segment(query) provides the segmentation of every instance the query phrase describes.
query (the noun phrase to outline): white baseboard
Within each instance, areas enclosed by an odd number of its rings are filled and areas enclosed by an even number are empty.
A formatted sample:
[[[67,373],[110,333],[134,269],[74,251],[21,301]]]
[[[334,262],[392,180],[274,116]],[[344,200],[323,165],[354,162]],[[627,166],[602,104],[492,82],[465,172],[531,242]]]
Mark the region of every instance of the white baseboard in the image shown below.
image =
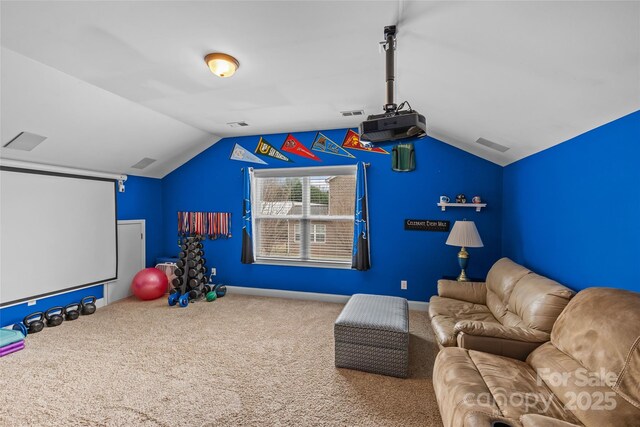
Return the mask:
[[[281,298],[308,300],[345,304],[349,299],[351,295],[342,295],[322,293],[307,292],[270,289],[227,285],[228,291],[232,293],[246,295]],[[428,303],[419,301],[408,301],[409,310],[424,311],[428,311]]]

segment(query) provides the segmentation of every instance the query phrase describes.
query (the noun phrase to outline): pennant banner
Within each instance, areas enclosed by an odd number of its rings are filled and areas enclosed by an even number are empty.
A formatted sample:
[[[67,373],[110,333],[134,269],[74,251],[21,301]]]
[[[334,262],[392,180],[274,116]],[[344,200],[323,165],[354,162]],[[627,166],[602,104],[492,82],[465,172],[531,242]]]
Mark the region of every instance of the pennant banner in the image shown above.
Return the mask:
[[[296,138],[292,134],[288,134],[280,150],[290,153],[295,154],[300,156],[318,161],[322,161],[314,154]]]
[[[235,160],[253,163],[264,164],[268,164],[241,146],[236,144],[231,154],[230,159]]]
[[[344,149],[339,145],[322,134],[323,133],[318,132],[312,145],[311,149],[317,151],[340,156],[355,158],[353,155]]]
[[[293,162],[288,157],[283,154],[269,143],[261,136],[256,148],[255,153],[288,162]]]
[[[355,131],[349,129],[346,134],[342,144],[342,147],[346,148],[371,152],[385,154],[390,154],[387,151],[379,147],[367,147],[360,141],[359,136]]]

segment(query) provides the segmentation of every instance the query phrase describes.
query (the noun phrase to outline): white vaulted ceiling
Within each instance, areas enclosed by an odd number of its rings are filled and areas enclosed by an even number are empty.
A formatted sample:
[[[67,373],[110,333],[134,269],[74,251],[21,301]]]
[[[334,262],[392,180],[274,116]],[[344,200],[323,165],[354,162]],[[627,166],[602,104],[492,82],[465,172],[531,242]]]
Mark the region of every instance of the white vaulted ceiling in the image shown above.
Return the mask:
[[[398,23],[397,101],[407,100],[428,119],[428,134],[499,164],[507,164],[640,109],[640,2],[475,2],[321,1],[204,2],[200,1],[80,2],[1,2],[2,145],[22,130],[50,137],[30,153],[2,148],[3,157],[134,174],[130,166],[147,156],[159,160],[143,171],[143,175],[161,177],[222,137],[357,126],[359,119],[341,117],[341,110],[364,109],[366,114],[379,114],[384,98],[384,58],[377,50],[385,25]],[[211,75],[203,61],[204,54],[217,51],[232,53],[242,63],[234,78],[221,79]],[[474,143],[479,136],[512,148],[502,154]],[[244,120],[251,126],[232,129],[225,123]]]

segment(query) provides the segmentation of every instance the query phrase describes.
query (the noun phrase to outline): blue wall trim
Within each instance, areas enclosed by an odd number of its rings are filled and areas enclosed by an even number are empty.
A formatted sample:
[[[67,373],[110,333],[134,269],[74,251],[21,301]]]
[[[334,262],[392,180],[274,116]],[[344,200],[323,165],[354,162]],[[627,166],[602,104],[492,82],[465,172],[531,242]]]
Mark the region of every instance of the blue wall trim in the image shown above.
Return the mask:
[[[510,165],[504,169],[503,254],[541,274],[548,276],[576,290],[594,286],[613,287],[640,291],[635,255],[640,237],[638,221],[640,217],[640,110]]]
[[[437,280],[444,275],[455,275],[459,272],[456,255],[459,248],[444,245],[448,233],[403,230],[403,219],[408,218],[443,219],[453,221],[465,218],[476,221],[485,248],[471,248],[470,275],[484,277],[490,267],[501,256],[502,167],[429,137],[414,141],[417,167],[414,172],[400,173],[391,171],[391,156],[361,151],[352,151],[353,159],[313,151],[321,158],[321,162],[290,154],[293,164],[265,157],[269,168],[353,164],[359,161],[369,162],[368,177],[372,269],[364,272],[350,270],[241,264],[241,227],[242,167],[253,166],[257,168],[266,166],[230,160],[229,156],[236,142],[253,153],[260,135],[223,139],[164,178],[162,199],[164,219],[163,251],[167,254],[177,254],[176,212],[181,210],[232,212],[232,238],[227,240],[206,241],[205,248],[208,267],[217,267],[216,281],[232,285],[336,294],[351,294],[359,292],[402,296],[412,300],[426,300],[436,292]],[[436,205],[441,194],[454,198],[457,193],[465,193],[469,198],[478,193],[488,202],[488,208],[479,213],[472,209],[452,209],[442,212]],[[321,131],[338,144],[342,143],[347,129]],[[293,133],[303,145],[311,147],[316,132]],[[263,135],[270,144],[279,149],[287,134]],[[408,280],[408,291],[400,290],[400,280]]]

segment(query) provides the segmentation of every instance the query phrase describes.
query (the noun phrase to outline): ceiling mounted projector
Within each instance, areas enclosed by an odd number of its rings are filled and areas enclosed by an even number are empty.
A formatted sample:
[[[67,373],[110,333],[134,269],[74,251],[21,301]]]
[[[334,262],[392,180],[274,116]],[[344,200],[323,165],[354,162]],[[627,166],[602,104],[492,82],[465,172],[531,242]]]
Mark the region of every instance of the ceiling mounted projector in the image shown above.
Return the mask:
[[[361,141],[369,145],[415,137],[422,137],[426,135],[426,120],[424,116],[411,109],[409,103],[405,101],[398,106],[394,103],[394,60],[396,45],[396,26],[385,26],[384,31],[385,41],[380,42],[385,51],[386,61],[386,102],[383,108],[385,113],[377,115],[370,115],[359,127]],[[403,110],[406,105],[409,109]]]

